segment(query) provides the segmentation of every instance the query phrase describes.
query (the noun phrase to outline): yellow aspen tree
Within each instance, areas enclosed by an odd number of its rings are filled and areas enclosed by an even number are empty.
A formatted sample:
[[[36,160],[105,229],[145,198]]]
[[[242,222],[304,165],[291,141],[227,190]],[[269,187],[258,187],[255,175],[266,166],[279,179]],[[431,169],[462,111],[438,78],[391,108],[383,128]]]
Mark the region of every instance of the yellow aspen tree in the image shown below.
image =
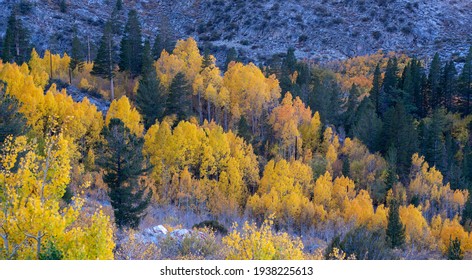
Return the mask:
[[[106,116],[105,121],[105,125],[109,124],[111,119],[116,118],[120,119],[131,132],[138,136],[142,136],[144,129],[142,122],[142,118],[136,108],[132,107],[129,100],[125,95],[119,99],[112,102]]]
[[[114,246],[112,229],[108,218],[98,211],[89,225],[77,226],[77,222],[84,200],[78,197],[74,197],[70,206],[62,207],[60,202],[70,178],[70,159],[68,143],[60,134],[46,139],[43,151],[38,150],[39,146],[35,144],[27,144],[25,136],[7,140],[2,156],[0,174],[0,205],[2,209],[0,216],[0,243],[2,258],[13,259],[40,259],[46,257],[48,246],[53,246],[63,258],[80,259],[112,259]],[[102,240],[87,239],[93,236],[99,236]],[[87,238],[79,239],[82,234]],[[97,228],[95,223],[100,223]]]

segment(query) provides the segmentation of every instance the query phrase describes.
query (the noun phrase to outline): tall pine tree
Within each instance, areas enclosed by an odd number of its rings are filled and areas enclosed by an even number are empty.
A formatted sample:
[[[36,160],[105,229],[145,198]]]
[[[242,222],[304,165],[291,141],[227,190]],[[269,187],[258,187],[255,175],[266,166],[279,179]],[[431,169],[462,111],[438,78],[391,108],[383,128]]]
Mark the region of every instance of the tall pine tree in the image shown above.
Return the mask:
[[[374,73],[373,80],[373,84],[369,95],[374,105],[376,114],[380,116],[381,110],[381,106],[380,108],[381,102],[381,98],[382,80],[380,68],[380,64],[377,64]]]
[[[109,195],[114,212],[116,224],[120,228],[128,227],[137,228],[149,204],[153,192],[140,185],[140,179],[149,169],[141,151],[144,143],[143,139],[138,137],[129,131],[121,120],[117,119],[112,119],[107,127],[104,128],[103,135],[106,142],[102,150],[102,155],[98,161],[99,166],[103,168],[104,172],[103,180],[109,186]]]
[[[397,248],[402,246],[405,242],[405,227],[400,219],[399,206],[399,202],[394,197],[390,202],[388,214],[388,222],[386,232],[387,242],[391,248]]]
[[[190,84],[186,79],[184,74],[180,72],[174,77],[169,88],[168,96],[166,101],[165,114],[168,115],[175,115],[178,121],[188,119],[192,114],[192,89]]]
[[[2,60],[6,62],[15,62],[20,65],[21,64],[28,61],[31,52],[31,48],[29,40],[29,35],[28,31],[24,28],[22,23],[20,19],[16,17],[15,11],[13,10],[8,20],[6,33],[3,41],[2,56]]]
[[[430,92],[431,107],[433,110],[440,107],[442,99],[441,92],[440,84],[441,80],[441,63],[440,58],[438,53],[437,52],[434,56],[429,69],[428,80],[428,84]]]
[[[135,77],[142,73],[141,72],[143,55],[143,48],[141,26],[136,10],[131,10],[128,15],[128,20],[125,26],[124,33],[121,41],[120,50],[120,57],[119,66],[121,71],[128,71],[132,77]]]
[[[80,73],[83,69],[84,65],[84,56],[83,47],[81,42],[77,36],[78,35],[75,35],[72,41],[71,52],[71,58],[69,66],[70,71],[69,74],[70,83],[72,83],[72,73],[76,68]]]
[[[166,99],[166,94],[165,89],[157,78],[156,71],[152,63],[153,63],[150,45],[149,41],[146,41],[143,53],[143,70],[142,77],[140,81],[136,97],[136,105],[144,120],[144,124],[147,129],[156,122],[156,119],[163,117]]]
[[[466,115],[471,113],[471,108],[472,86],[472,46],[471,46],[467,55],[464,66],[461,73],[459,80],[459,84],[460,90],[462,94],[461,98],[462,102],[462,112]]]
[[[114,100],[114,77],[115,75],[114,70],[115,60],[114,62],[113,40],[112,27],[110,22],[107,22],[104,29],[102,37],[99,44],[99,48],[96,56],[91,74],[101,77],[110,81],[110,86],[111,100]]]

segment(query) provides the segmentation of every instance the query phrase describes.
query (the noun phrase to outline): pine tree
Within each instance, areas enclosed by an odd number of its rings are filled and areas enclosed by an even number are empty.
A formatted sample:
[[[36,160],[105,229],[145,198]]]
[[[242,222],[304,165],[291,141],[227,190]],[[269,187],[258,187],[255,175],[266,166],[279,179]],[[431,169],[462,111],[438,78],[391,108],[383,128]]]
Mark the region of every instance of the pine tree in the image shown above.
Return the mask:
[[[472,196],[471,194],[472,188],[469,188],[469,194],[468,199],[465,205],[465,207],[462,213],[461,222],[461,223],[464,227],[470,231],[471,229],[472,231]]]
[[[391,107],[395,106],[396,103],[399,102],[399,98],[397,89],[398,83],[398,67],[397,58],[395,57],[388,60],[385,76],[382,87],[381,112],[382,112]]]
[[[293,48],[288,48],[286,56],[282,63],[280,82],[280,86],[282,90],[282,94],[283,93],[290,91],[293,95],[294,92],[292,88],[292,81],[291,76],[296,70],[297,64],[297,60],[295,56],[295,49]]]
[[[380,118],[376,114],[374,106],[369,98],[364,98],[358,107],[356,113],[354,122],[352,128],[352,136],[357,138],[363,142],[372,152],[379,151],[380,147],[382,126],[382,122]]]
[[[445,107],[448,110],[453,110],[453,98],[456,94],[456,90],[457,84],[456,78],[457,72],[453,61],[450,61],[445,64],[442,74],[440,88],[442,100],[441,101],[441,105]]]
[[[377,65],[374,72],[373,83],[372,87],[370,91],[370,95],[369,95],[374,105],[376,114],[380,116],[381,94],[382,83],[381,79],[382,79],[380,70],[380,66],[378,63]]]
[[[71,54],[71,58],[69,66],[70,72],[69,74],[70,78],[70,83],[72,83],[72,72],[77,68],[78,72],[82,72],[84,66],[83,55],[83,47],[79,38],[75,35],[72,41]]]
[[[120,50],[120,57],[119,66],[121,71],[129,71],[132,77],[135,77],[141,74],[143,51],[141,27],[136,10],[131,10],[128,15],[128,20],[125,26],[124,33],[121,41]]]
[[[228,65],[233,61],[237,62],[238,60],[238,54],[235,48],[233,47],[227,51],[225,64],[224,65],[224,70],[226,71],[228,69]]]
[[[105,26],[103,34],[99,44],[99,48],[96,56],[91,74],[101,77],[105,79],[110,80],[110,84],[111,100],[114,100],[114,67],[113,42],[112,27],[109,21]]]
[[[436,53],[431,63],[428,76],[428,83],[430,90],[430,92],[431,106],[433,110],[437,108],[441,105],[441,101],[442,99],[440,86],[441,74],[441,63],[438,52]]]
[[[60,0],[59,6],[60,10],[61,13],[65,13],[67,12],[67,8],[68,8],[66,0]]]
[[[389,210],[388,215],[388,222],[386,232],[387,242],[391,248],[397,248],[402,246],[405,242],[405,227],[402,223],[400,219],[399,208],[399,203],[394,197],[390,202]]]
[[[149,41],[146,41],[143,53],[143,70],[142,77],[140,81],[136,97],[136,104],[139,111],[143,117],[146,130],[157,121],[155,120],[163,116],[166,99],[165,89],[157,78],[156,71],[152,63],[153,61],[151,55],[150,45]]]
[[[448,248],[447,256],[448,260],[462,260],[464,256],[463,257],[464,254],[461,248],[461,242],[457,237],[453,240],[450,236],[450,240]]]
[[[123,5],[122,0],[117,0],[115,4],[115,8],[117,11],[121,11],[123,7]]]
[[[390,147],[396,148],[397,152],[397,170],[398,174],[401,178],[405,178],[409,174],[409,170],[411,165],[411,157],[414,152],[416,152],[418,147],[417,142],[417,132],[413,123],[413,118],[406,110],[403,102],[399,102],[395,107],[388,109],[384,116],[384,121],[382,129],[381,139],[383,139],[382,145],[380,148],[381,152],[385,155]]]
[[[183,73],[179,72],[174,78],[169,88],[168,96],[166,101],[165,114],[168,115],[175,115],[178,120],[186,120],[191,116],[192,112],[192,90],[191,86],[185,77]]]
[[[10,135],[14,137],[20,135],[24,133],[26,129],[26,119],[22,114],[18,112],[19,108],[18,101],[11,96],[5,93],[3,89],[4,85],[0,83],[0,148],[6,137]]]
[[[162,39],[160,34],[157,34],[155,38],[152,50],[152,52],[154,60],[155,60],[159,59],[163,50],[165,49],[163,39]]]
[[[131,133],[121,120],[117,119],[112,119],[107,127],[104,128],[103,135],[106,142],[102,150],[102,155],[98,160],[99,166],[103,168],[104,172],[103,180],[109,186],[109,194],[114,212],[116,224],[119,228],[128,227],[137,228],[149,204],[153,192],[141,186],[139,180],[148,170],[142,151],[144,140]]]
[[[348,100],[346,104],[346,110],[343,115],[343,122],[345,126],[348,135],[351,131],[352,126],[354,125],[356,113],[359,102],[359,98],[361,94],[359,87],[355,84],[353,84],[350,90]]]
[[[16,17],[15,11],[12,11],[7,23],[7,28],[5,36],[3,40],[2,60],[6,62],[15,62],[19,65],[29,60],[29,56],[31,52],[31,47],[29,41],[29,33],[23,26],[20,19]]]
[[[472,45],[470,48],[463,67],[459,80],[459,84],[461,92],[464,96],[460,99],[466,99],[460,103],[464,104],[463,105],[463,113],[466,115],[471,113],[471,107],[472,85]]]

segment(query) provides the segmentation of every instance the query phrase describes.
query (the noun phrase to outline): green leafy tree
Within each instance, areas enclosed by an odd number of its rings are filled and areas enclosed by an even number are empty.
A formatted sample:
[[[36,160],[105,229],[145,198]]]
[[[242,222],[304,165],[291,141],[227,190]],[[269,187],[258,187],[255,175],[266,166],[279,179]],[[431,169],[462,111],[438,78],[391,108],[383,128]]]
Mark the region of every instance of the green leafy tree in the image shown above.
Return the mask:
[[[397,248],[402,246],[405,242],[405,227],[402,223],[400,219],[399,208],[399,203],[395,198],[390,201],[388,216],[388,222],[386,232],[386,238],[387,242],[391,248]]]
[[[103,34],[99,44],[99,46],[91,74],[98,76],[105,79],[110,80],[110,84],[111,100],[114,100],[114,75],[115,77],[114,68],[115,60],[114,62],[113,43],[112,25],[109,21],[105,26]]]
[[[143,48],[141,26],[136,10],[131,10],[128,15],[128,20],[125,26],[124,33],[121,41],[120,50],[120,57],[119,66],[121,71],[129,71],[132,77],[135,77],[142,73],[141,72],[143,55]]]
[[[117,119],[112,119],[107,127],[104,128],[103,135],[106,142],[102,150],[102,155],[98,160],[99,166],[103,168],[104,172],[103,180],[109,186],[109,194],[114,211],[116,224],[119,228],[128,227],[137,228],[149,204],[152,194],[152,192],[141,185],[140,178],[146,174],[150,168],[142,154],[142,149],[144,140],[131,133],[121,120]]]

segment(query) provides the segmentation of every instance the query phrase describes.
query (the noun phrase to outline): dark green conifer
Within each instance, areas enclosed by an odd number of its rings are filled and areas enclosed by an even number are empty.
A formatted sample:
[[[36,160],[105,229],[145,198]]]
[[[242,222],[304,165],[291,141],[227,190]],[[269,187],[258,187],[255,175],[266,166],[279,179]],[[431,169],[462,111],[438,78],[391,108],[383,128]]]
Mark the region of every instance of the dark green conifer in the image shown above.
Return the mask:
[[[142,77],[140,81],[136,97],[136,103],[138,110],[141,114],[143,116],[145,128],[147,129],[156,122],[157,119],[163,116],[166,99],[166,94],[165,89],[157,78],[156,72],[153,63],[149,41],[146,41],[143,53],[143,70]]]
[[[114,69],[114,65],[113,40],[112,27],[110,22],[107,22],[104,29],[102,37],[100,41],[99,46],[91,74],[98,76],[105,79],[110,80],[111,99],[114,100],[114,75],[115,77]]]
[[[137,228],[140,221],[144,216],[152,195],[152,192],[141,185],[140,179],[150,169],[141,151],[144,143],[144,140],[131,133],[121,120],[117,119],[112,119],[107,127],[104,128],[103,135],[106,142],[101,150],[102,154],[97,163],[104,171],[103,181],[109,186],[109,195],[113,209],[116,223],[119,228],[128,227]]]
[[[192,91],[191,86],[185,77],[183,73],[179,72],[174,78],[169,88],[168,97],[166,101],[165,115],[175,115],[178,121],[183,120],[187,120],[192,114]]]
[[[462,250],[461,246],[461,242],[457,237],[454,239],[453,240],[450,236],[450,240],[448,248],[447,256],[448,260],[462,260],[464,256],[463,250]]]
[[[394,197],[390,202],[388,214],[388,222],[387,226],[386,233],[387,242],[391,248],[397,248],[402,246],[405,242],[405,227],[400,219],[399,206],[400,208],[399,202]]]
[[[3,38],[2,60],[6,62],[16,62],[17,64],[21,64],[28,61],[30,57],[31,52],[31,48],[29,40],[29,35],[28,31],[24,28],[22,23],[20,19],[16,17],[15,11],[12,11],[8,20],[7,25],[6,33],[4,39]]]
[[[124,33],[121,41],[120,48],[120,57],[119,66],[121,71],[128,71],[133,78],[141,74],[142,63],[143,55],[143,47],[142,40],[141,27],[136,10],[131,10],[128,15],[128,20],[125,26]]]

